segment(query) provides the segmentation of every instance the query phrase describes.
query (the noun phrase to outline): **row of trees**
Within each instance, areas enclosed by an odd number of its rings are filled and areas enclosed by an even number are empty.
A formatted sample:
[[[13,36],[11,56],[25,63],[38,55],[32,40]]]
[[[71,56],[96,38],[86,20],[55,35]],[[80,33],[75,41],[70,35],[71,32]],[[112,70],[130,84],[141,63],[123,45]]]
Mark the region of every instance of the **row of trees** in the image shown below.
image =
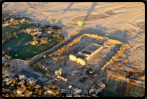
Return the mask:
[[[3,44],[7,41],[8,41],[12,38],[14,38],[12,37],[18,38],[18,35],[15,31],[12,36],[12,34],[7,32],[6,35],[6,39],[4,39],[2,40],[2,44]],[[24,28],[23,30],[21,30],[17,33],[21,34],[19,33],[24,33],[25,32]]]

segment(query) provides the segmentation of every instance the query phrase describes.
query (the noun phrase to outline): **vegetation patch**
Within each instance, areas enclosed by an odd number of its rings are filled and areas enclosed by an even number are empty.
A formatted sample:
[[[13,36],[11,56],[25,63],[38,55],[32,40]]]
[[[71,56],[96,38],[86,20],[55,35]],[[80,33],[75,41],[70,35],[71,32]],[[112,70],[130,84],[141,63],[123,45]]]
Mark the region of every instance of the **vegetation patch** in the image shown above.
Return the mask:
[[[30,24],[27,22],[22,23],[15,26],[20,29],[25,29],[32,26],[34,24]]]

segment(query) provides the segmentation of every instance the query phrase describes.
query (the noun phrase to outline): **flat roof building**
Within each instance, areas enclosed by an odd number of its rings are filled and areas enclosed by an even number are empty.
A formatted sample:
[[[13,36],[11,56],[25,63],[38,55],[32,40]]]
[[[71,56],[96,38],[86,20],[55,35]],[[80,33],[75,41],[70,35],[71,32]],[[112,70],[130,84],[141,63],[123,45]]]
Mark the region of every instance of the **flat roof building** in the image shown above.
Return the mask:
[[[77,62],[78,63],[82,64],[80,65],[85,65],[86,64],[86,60],[87,61],[93,56],[97,53],[102,49],[103,49],[103,46],[98,44],[92,43],[90,45],[86,47],[75,55],[69,55],[69,59]]]

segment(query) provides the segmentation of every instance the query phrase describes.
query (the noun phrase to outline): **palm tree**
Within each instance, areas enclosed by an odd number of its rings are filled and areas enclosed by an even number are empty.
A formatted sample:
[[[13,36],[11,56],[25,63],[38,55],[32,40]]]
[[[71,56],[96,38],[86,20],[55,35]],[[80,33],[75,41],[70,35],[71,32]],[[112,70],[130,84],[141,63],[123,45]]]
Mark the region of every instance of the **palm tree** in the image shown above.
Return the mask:
[[[26,74],[25,77],[28,77],[28,74]]]
[[[56,65],[56,61],[54,61],[55,66]]]
[[[16,53],[15,57],[19,56],[17,55]]]
[[[47,90],[49,88],[46,86],[44,86],[44,89]]]
[[[55,91],[52,91],[53,96],[57,96],[56,95]]]
[[[46,80],[48,81],[49,79],[47,76]]]
[[[2,45],[4,42],[4,40],[2,40]]]
[[[94,84],[97,84],[97,81],[94,81]]]
[[[4,50],[3,52],[2,50],[2,54],[5,54]]]
[[[4,66],[7,67],[9,65],[5,63],[4,62]]]
[[[33,95],[33,97],[36,97],[36,95]]]
[[[52,89],[55,89],[57,87],[54,85],[53,84]]]

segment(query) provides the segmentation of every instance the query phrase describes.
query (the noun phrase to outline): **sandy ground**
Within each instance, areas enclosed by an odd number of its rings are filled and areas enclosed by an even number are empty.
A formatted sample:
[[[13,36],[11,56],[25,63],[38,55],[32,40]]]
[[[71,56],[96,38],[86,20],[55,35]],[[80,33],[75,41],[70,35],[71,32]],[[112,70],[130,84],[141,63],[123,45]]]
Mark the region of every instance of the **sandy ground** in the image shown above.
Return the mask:
[[[91,28],[104,30],[104,31],[114,35],[126,38],[130,38],[135,40],[144,42],[145,40],[145,35],[144,31],[145,27],[145,4],[142,2],[6,2],[2,4],[2,11],[17,15],[28,16],[34,18],[34,21],[45,24],[51,24],[47,21],[49,21],[49,19],[55,19],[55,24],[59,25],[66,26],[66,25],[74,27],[71,31],[71,27],[69,32],[67,32],[67,35],[71,35],[74,31],[78,30],[77,23],[76,25],[77,20],[81,19],[85,22],[83,27],[87,27]]]
[[[123,66],[119,68],[122,69],[131,69],[135,68],[138,69],[145,70],[145,4],[142,2],[6,2],[2,4],[2,11],[16,15],[18,15],[31,17],[35,20],[33,21],[44,24],[50,24],[49,22],[50,18],[55,20],[54,25],[63,26],[68,26],[63,28],[62,32],[63,32],[65,36],[69,37],[79,33],[81,32],[85,33],[89,33],[93,32],[97,33],[98,32],[94,30],[100,30],[103,32],[116,37],[123,38],[131,47],[132,48],[125,52],[131,53],[129,55],[125,55],[121,57],[126,57],[129,61],[135,63],[131,66]],[[76,25],[77,20],[84,20],[84,25],[80,28]],[[139,78],[141,79],[145,79],[144,76],[143,78]]]

